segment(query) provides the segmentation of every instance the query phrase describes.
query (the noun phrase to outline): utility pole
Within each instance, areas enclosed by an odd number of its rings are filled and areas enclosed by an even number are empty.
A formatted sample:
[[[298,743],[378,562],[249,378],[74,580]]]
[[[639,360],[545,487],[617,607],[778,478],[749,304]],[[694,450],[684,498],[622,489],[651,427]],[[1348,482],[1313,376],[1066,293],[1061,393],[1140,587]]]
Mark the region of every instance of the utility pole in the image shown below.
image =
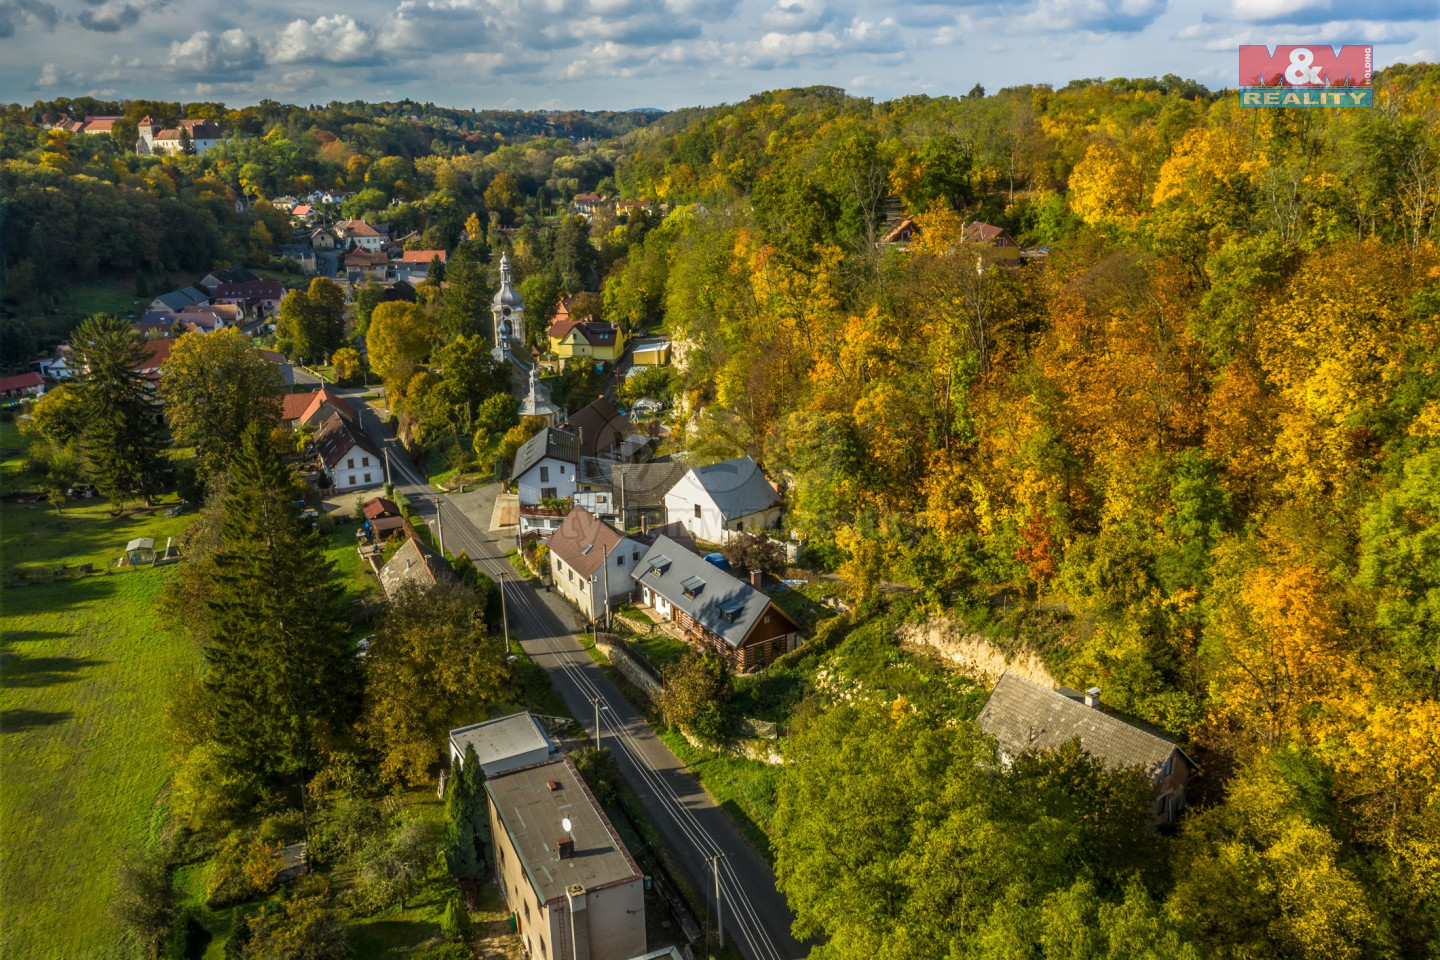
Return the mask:
[[[440,551],[443,558],[445,552],[443,536],[443,513],[440,501],[436,500],[436,513],[438,534]]]
[[[605,624],[606,622],[608,632],[610,625],[610,603],[608,587],[608,548],[602,545],[602,556],[603,580],[602,587],[604,594]]]
[[[593,697],[588,700],[595,709],[595,714],[596,748],[599,749],[601,741],[600,711],[603,698],[597,697]]]
[[[509,657],[508,615],[506,601],[506,580],[504,572],[502,570],[499,575],[499,585],[502,601],[502,628],[504,632],[503,639],[505,646],[505,655]]]
[[[718,853],[713,856],[705,858],[712,867],[714,879],[717,919],[717,928],[719,940],[719,949],[723,951],[724,945],[723,920],[723,913],[721,897],[721,889],[718,869],[719,861],[725,857],[725,853]]]
[[[388,446],[384,447],[386,485],[392,484],[391,476],[389,452]]]

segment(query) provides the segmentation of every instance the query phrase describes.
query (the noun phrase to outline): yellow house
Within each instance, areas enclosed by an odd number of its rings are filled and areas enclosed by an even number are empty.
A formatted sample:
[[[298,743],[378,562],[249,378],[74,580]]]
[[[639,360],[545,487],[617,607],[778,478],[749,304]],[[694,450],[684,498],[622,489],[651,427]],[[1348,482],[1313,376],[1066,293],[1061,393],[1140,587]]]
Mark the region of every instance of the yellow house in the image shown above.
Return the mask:
[[[623,353],[626,341],[624,334],[613,324],[592,319],[581,320],[565,319],[556,321],[550,328],[548,333],[551,352],[561,361],[574,358],[611,362],[617,361]]]
[[[671,343],[667,336],[649,336],[634,339],[633,344],[633,352],[632,359],[635,366],[661,366],[669,364]]]

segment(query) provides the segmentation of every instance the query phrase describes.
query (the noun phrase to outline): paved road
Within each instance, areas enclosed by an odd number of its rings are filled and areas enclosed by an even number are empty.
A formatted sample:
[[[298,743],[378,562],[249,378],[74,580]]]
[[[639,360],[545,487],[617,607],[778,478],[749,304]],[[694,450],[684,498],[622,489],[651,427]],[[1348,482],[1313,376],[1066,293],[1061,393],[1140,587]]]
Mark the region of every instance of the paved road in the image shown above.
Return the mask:
[[[367,434],[388,454],[392,481],[405,494],[413,512],[442,531],[447,549],[456,556],[463,548],[481,570],[501,584],[505,593],[511,634],[516,637],[527,654],[547,671],[567,707],[594,733],[595,699],[601,701],[601,744],[610,747],[619,767],[672,851],[678,855],[697,890],[714,891],[714,880],[706,859],[718,853],[726,939],[733,938],[746,960],[798,960],[809,952],[789,932],[794,917],[775,885],[773,874],[691,775],[576,641],[572,632],[577,614],[557,596],[521,583],[504,557],[505,546],[495,542],[443,496],[433,492],[407,460],[387,427],[369,406],[358,404]]]

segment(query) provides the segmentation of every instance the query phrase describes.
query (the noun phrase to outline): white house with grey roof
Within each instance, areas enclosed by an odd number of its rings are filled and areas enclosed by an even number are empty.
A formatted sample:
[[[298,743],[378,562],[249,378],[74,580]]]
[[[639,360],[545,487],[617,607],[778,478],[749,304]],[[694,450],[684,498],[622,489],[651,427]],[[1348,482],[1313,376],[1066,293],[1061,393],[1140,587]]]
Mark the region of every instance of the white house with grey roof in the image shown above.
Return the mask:
[[[1008,671],[1002,675],[976,720],[982,731],[995,738],[1003,763],[1027,753],[1053,751],[1069,741],[1078,740],[1081,748],[1111,769],[1136,769],[1151,783],[1154,800],[1153,814],[1157,823],[1173,823],[1185,805],[1185,784],[1198,767],[1190,757],[1171,740],[1101,709],[1099,688],[1092,688],[1084,694],[1066,689],[1050,690]]]
[[[666,621],[675,623],[694,643],[725,658],[738,674],[765,668],[778,657],[798,647],[801,641],[799,625],[758,588],[716,567],[667,536],[657,535],[631,574],[639,589],[639,600]]]
[[[578,465],[580,458],[577,440],[573,435],[553,427],[546,427],[533,436],[517,450],[510,479],[517,484],[520,505],[537,505],[543,500],[570,498],[576,490]]]
[[[533,960],[629,960],[646,952],[644,875],[568,757],[544,763],[513,769],[486,778],[485,787],[489,800],[497,882],[529,957]]]
[[[724,543],[738,531],[761,531],[774,528],[783,512],[780,496],[753,459],[747,456],[689,470],[665,495],[664,500],[668,523],[681,522],[695,539],[712,543]]]

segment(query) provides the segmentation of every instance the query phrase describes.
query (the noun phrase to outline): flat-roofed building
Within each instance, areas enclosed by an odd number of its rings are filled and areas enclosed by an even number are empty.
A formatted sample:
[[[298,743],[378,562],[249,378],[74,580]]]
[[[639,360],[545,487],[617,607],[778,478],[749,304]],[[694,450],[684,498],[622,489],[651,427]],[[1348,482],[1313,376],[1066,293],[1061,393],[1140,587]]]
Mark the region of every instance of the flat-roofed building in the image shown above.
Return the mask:
[[[537,765],[518,768],[487,778],[484,785],[490,800],[497,880],[531,960],[629,960],[646,952],[644,876],[568,757]]]
[[[484,773],[487,777],[518,767],[547,762],[558,755],[559,750],[537,721],[527,710],[452,730],[448,736],[453,770],[463,766],[468,749],[473,749]]]

